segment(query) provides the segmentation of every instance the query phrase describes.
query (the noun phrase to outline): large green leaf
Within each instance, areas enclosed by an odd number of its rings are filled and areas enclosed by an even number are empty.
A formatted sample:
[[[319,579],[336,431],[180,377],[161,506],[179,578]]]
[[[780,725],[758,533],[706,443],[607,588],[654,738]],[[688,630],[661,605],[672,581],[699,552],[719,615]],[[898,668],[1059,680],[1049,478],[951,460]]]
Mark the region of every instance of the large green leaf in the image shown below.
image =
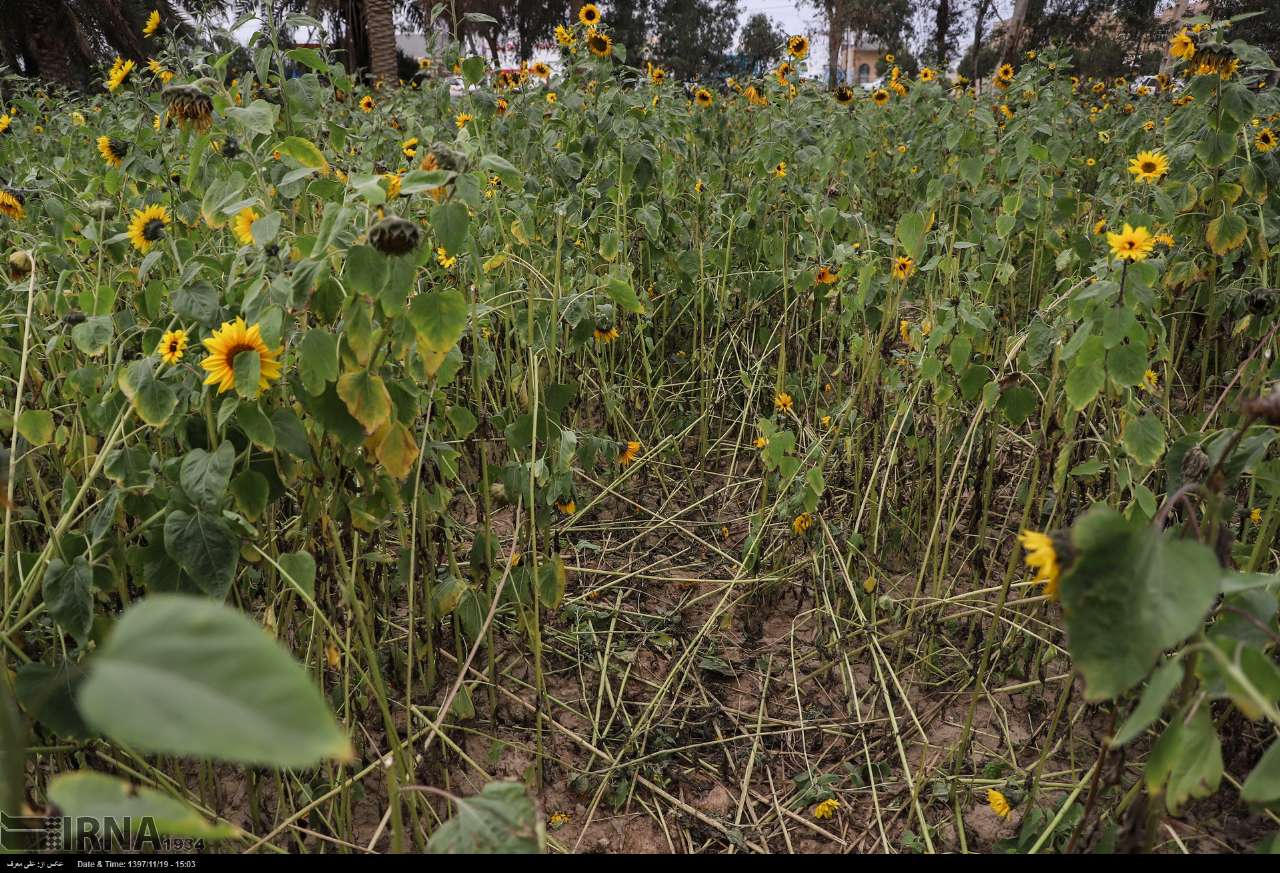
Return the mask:
[[[1176,816],[1185,802],[1190,799],[1207,797],[1217,790],[1223,771],[1222,749],[1206,705],[1201,705],[1189,720],[1181,714],[1174,718],[1153,747],[1147,762],[1145,778],[1149,792],[1156,797],[1164,794],[1167,811]]]
[[[333,335],[321,328],[312,328],[303,338],[299,346],[299,371],[303,385],[308,393],[314,396],[323,393],[328,382],[336,381],[339,373],[339,364],[337,342]]]
[[[466,328],[468,313],[467,303],[461,292],[455,288],[442,291],[420,294],[414,298],[409,310],[409,318],[419,340],[431,350],[440,353],[447,352],[461,337]]]
[[[84,670],[78,665],[67,663],[54,666],[33,662],[18,668],[14,689],[19,701],[30,716],[46,728],[64,739],[89,739],[94,734],[84,722],[75,706],[75,694],[85,677]]]
[[[537,854],[542,852],[545,835],[537,820],[536,808],[522,784],[511,782],[494,782],[486,785],[480,794],[456,801],[457,812],[433,834],[428,844],[428,852],[434,854]]]
[[[265,766],[308,767],[327,759],[350,759],[352,750],[304,668],[250,619],[227,606],[199,598],[177,595],[153,595],[127,610],[94,660],[77,700],[87,723],[111,738],[142,751],[209,758]]]
[[[239,555],[239,541],[221,515],[203,510],[191,512],[175,509],[170,511],[164,526],[164,543],[166,552],[178,565],[204,592],[217,599],[224,599],[233,579]]]
[[[1130,523],[1113,509],[1102,507],[1090,511],[1077,521],[1070,534],[1076,556],[1061,581],[1060,590],[1072,659],[1086,680],[1085,698],[1092,701],[1111,699],[1132,687],[1145,677],[1161,653],[1181,642],[1199,627],[1216,596],[1221,572],[1213,552],[1195,541],[1173,539],[1146,525]]]
[[[150,359],[142,358],[133,362],[127,367],[120,371],[117,382],[122,392],[129,400],[141,420],[150,426],[161,427],[169,418],[177,406],[177,395],[170,386],[156,378]]]
[[[1157,416],[1144,414],[1129,421],[1123,431],[1122,442],[1128,455],[1144,466],[1153,466],[1165,451],[1166,432],[1163,425]]]
[[[93,603],[92,594],[93,572],[84,555],[79,555],[67,562],[57,557],[50,560],[45,571],[42,590],[45,606],[61,628],[82,643],[86,641],[93,622]]]
[[[184,492],[197,507],[208,510],[215,510],[220,507],[225,496],[232,472],[235,454],[231,441],[223,441],[213,453],[200,449],[193,449],[186,454],[181,464],[179,480]]]
[[[389,393],[381,377],[366,368],[344,374],[337,382],[337,393],[345,404],[349,412],[362,426],[366,434],[373,434],[391,415],[391,401]]]
[[[436,207],[430,215],[430,223],[440,243],[450,256],[456,256],[461,250],[467,235],[470,220],[467,208],[462,202],[450,201]]]
[[[134,785],[112,776],[92,771],[76,771],[55,776],[49,783],[48,796],[63,814],[78,820],[91,819],[99,821],[98,834],[106,831],[104,820],[111,819],[117,822],[130,818],[133,828],[138,828],[143,819],[150,819],[157,834],[219,841],[239,835],[238,829],[227,823],[211,823],[184,802],[150,788]]]
[[[1270,746],[1244,782],[1240,798],[1250,803],[1271,803],[1280,799],[1280,740],[1273,740]]]

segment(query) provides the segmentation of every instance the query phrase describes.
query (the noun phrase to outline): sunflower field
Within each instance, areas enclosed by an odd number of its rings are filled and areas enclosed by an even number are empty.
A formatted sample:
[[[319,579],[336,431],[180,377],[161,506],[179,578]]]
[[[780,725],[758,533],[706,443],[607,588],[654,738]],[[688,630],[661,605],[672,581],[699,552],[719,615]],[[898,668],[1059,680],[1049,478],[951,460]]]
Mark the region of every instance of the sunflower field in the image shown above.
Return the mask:
[[[810,76],[807,38],[788,39],[786,61],[759,80],[681,83],[657,66],[633,67],[591,4],[555,33],[560,60],[503,72],[454,44],[402,83],[363,81],[322,50],[283,41],[306,17],[259,22],[244,53],[212,54],[153,27],[149,62],[116,61],[92,93],[68,94],[11,74],[0,79],[0,471],[3,475],[3,598],[0,602],[0,812],[63,819],[63,846],[84,847],[128,815],[115,847],[260,854],[304,852],[1280,852],[1280,338],[1280,68],[1222,21],[1188,18],[1155,85],[1076,77],[1069,52],[1042,45],[981,82],[891,66],[882,88],[829,88]]]

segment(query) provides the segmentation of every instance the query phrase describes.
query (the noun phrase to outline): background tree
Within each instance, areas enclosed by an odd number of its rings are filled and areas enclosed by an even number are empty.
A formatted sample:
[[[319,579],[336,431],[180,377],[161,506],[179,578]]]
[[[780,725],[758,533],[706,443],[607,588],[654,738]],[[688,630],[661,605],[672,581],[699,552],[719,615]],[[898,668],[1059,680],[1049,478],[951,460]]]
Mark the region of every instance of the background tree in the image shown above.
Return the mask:
[[[946,70],[954,54],[961,24],[960,10],[958,0],[934,0],[931,32],[923,56],[926,62],[939,69]]]
[[[364,0],[364,16],[370,56],[370,70],[375,79],[393,85],[398,79],[398,70],[396,58],[396,33],[393,0]]]
[[[608,5],[606,21],[616,44],[625,48],[627,63],[640,67],[650,54],[649,39],[653,22],[653,4],[648,0],[616,0]]]
[[[834,85],[839,79],[840,49],[847,35],[852,34],[855,44],[877,43],[889,51],[903,52],[912,10],[911,0],[807,0],[822,16],[828,32],[828,83]]]
[[[745,61],[749,64],[752,75],[760,75],[778,60],[783,50],[787,35],[780,25],[773,21],[765,13],[756,13],[749,18],[743,28],[739,38],[739,51]]]
[[[688,81],[700,78],[715,78],[724,75],[729,67],[729,49],[733,44],[739,15],[738,0],[657,0],[654,8],[656,52],[660,61],[673,72],[677,79]]]

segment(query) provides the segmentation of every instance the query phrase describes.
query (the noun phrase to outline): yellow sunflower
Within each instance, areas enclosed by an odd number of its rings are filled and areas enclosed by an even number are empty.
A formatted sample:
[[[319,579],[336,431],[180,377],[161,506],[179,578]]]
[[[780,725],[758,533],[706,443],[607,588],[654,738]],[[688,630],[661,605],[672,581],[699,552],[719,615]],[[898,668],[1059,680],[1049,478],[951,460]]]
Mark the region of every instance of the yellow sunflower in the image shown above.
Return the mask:
[[[920,81],[925,83],[932,82],[936,79],[937,73],[931,68],[925,67],[920,70],[918,77]]]
[[[826,285],[834,284],[838,278],[837,273],[825,265],[818,270],[816,277],[816,281],[821,284]]]
[[[1130,162],[1128,170],[1139,182],[1153,183],[1157,181],[1168,172],[1169,166],[1168,158],[1161,152],[1143,150],[1139,152]]]
[[[804,512],[794,518],[792,522],[792,532],[798,536],[802,536],[812,527],[814,519],[810,512]]]
[[[154,243],[163,238],[166,228],[172,222],[168,208],[158,204],[154,204],[144,209],[134,212],[128,227],[128,236],[135,249],[144,254],[150,251]]]
[[[178,363],[183,357],[186,348],[189,342],[186,330],[176,329],[164,333],[158,346],[156,352],[164,363],[171,365]]]
[[[787,166],[785,161],[780,161],[771,171],[774,176],[778,178],[785,178],[787,174]]]
[[[659,66],[655,66],[651,63],[647,63],[647,74],[651,83],[655,85],[661,85],[665,81],[667,74],[665,69]]]
[[[3,133],[12,124],[12,116],[8,114],[0,113],[0,133]]]
[[[911,257],[903,255],[895,258],[891,268],[891,273],[894,278],[900,281],[904,281],[914,274],[915,270],[915,262]]]
[[[232,230],[235,237],[242,245],[246,246],[254,244],[252,232],[253,223],[261,216],[252,207],[246,207],[238,212],[232,224]]]
[[[621,466],[627,466],[635,461],[642,449],[642,444],[638,441],[629,441],[623,451],[620,453],[618,461]]]
[[[694,101],[699,107],[706,108],[712,106],[713,98],[711,92],[703,86],[694,91]]]
[[[544,80],[548,78],[551,74],[551,69],[545,62],[535,62],[530,69],[533,75]]]
[[[987,795],[988,804],[994,814],[1003,819],[1007,819],[1011,813],[1011,806],[1004,794],[993,788],[988,790]]]
[[[135,62],[132,60],[127,60],[117,57],[113,63],[105,82],[107,89],[111,92],[115,92],[124,82],[130,73],[135,67]]]
[[[416,137],[411,137],[401,143],[402,154],[407,158],[412,160],[416,157],[417,147],[420,140]]]
[[[603,344],[607,344],[617,339],[620,334],[616,326],[612,326],[607,329],[596,328],[593,332],[594,340],[598,343]]]
[[[97,148],[106,163],[113,168],[120,166],[128,150],[128,143],[104,135],[97,138]]]
[[[1188,31],[1185,28],[1173,36],[1170,42],[1169,52],[1174,57],[1188,62],[1195,55],[1196,49],[1194,42]]]
[[[784,391],[776,391],[773,400],[775,412],[788,412],[793,410],[793,399],[791,395]]]
[[[365,95],[359,102],[360,109],[365,112],[368,113],[372,112],[376,105],[376,101],[369,95]]]
[[[836,101],[843,105],[849,104],[854,100],[855,96],[853,89],[848,86],[841,85],[835,89],[834,94]]]
[[[600,23],[601,19],[601,14],[599,9],[595,4],[589,3],[582,6],[578,12],[578,19],[581,24],[585,26],[592,27]]]
[[[271,351],[262,338],[260,324],[249,327],[241,316],[233,322],[224,322],[203,344],[208,354],[200,365],[209,373],[204,385],[216,385],[219,394],[236,387],[235,360],[242,353],[252,353],[257,355],[259,360],[259,376],[256,394],[268,388],[271,382],[279,380],[281,373],[281,367],[278,357],[283,351],[283,346]]]
[[[173,79],[175,74],[167,69],[159,60],[152,58],[147,61],[147,67],[150,72],[164,84],[168,84]]]
[[[798,60],[806,58],[809,52],[810,46],[808,38],[802,35],[793,35],[787,39],[787,49],[790,56]]]
[[[464,113],[458,113],[455,117],[455,124],[458,129],[464,129],[468,123],[474,120],[474,116],[468,113],[462,112]]]
[[[161,18],[158,10],[153,10],[149,16],[142,31],[145,37],[149,38],[156,33],[160,26],[161,22]]]
[[[606,34],[594,31],[588,34],[586,42],[591,53],[596,56],[602,58],[608,57],[612,53],[613,42],[611,37]]]
[[[1062,570],[1058,557],[1054,541],[1050,535],[1040,532],[1025,530],[1019,534],[1019,543],[1026,552],[1024,563],[1036,572],[1033,581],[1044,583],[1044,594],[1051,598],[1056,597]]]
[[[1132,262],[1144,260],[1151,254],[1155,244],[1155,239],[1144,225],[1135,229],[1126,222],[1120,233],[1107,233],[1107,239],[1113,255],[1118,259]]]
[[[889,92],[883,88],[878,88],[871,95],[872,102],[879,106],[883,106],[887,104],[890,98]]]
[[[1265,153],[1275,149],[1280,142],[1280,138],[1272,128],[1268,127],[1262,127],[1255,136],[1254,142],[1255,148],[1260,152]]]
[[[15,192],[5,189],[0,189],[0,213],[15,221],[22,220],[25,216],[25,209],[23,200],[21,196]]]

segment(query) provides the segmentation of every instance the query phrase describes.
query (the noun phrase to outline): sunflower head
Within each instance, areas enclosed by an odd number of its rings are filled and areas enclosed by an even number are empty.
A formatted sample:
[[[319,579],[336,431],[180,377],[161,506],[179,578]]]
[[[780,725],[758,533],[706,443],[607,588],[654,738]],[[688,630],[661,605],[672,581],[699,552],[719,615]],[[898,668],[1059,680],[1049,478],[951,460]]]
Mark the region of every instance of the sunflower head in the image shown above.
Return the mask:
[[[988,805],[994,814],[1002,819],[1007,819],[1011,813],[1011,805],[1003,793],[991,787],[987,792],[987,799]]]
[[[108,165],[112,167],[119,167],[127,154],[129,146],[127,142],[103,135],[99,137],[96,142],[98,151]]]
[[[20,193],[12,189],[0,188],[0,213],[15,221],[22,220],[25,216],[24,198]]]
[[[1169,171],[1169,160],[1162,152],[1150,151],[1141,151],[1130,162],[1128,170],[1140,182],[1152,183],[1156,182]]]
[[[183,357],[189,341],[186,331],[181,329],[175,329],[164,333],[156,350],[163,363],[171,365],[178,363]]]
[[[790,56],[798,60],[803,59],[808,55],[810,47],[809,41],[807,37],[802,35],[793,35],[787,39],[787,49]]]
[[[372,112],[376,105],[376,102],[371,95],[364,95],[359,102],[359,106],[362,111],[366,113]]]
[[[589,3],[582,6],[578,12],[578,19],[581,24],[588,27],[593,27],[601,22],[601,14],[599,9],[594,3]]]
[[[219,394],[237,387],[237,360],[242,353],[257,357],[257,383],[253,386],[239,386],[242,394],[255,397],[281,377],[281,367],[278,357],[284,348],[269,349],[262,337],[260,324],[248,326],[241,316],[233,322],[225,322],[202,342],[208,354],[200,365],[209,373],[203,384],[216,386]],[[252,372],[252,367],[246,368],[242,367],[242,375],[245,370]]]
[[[1280,143],[1280,138],[1272,128],[1268,127],[1262,127],[1255,136],[1254,142],[1255,148],[1260,152],[1264,153],[1269,152],[1276,148]]]
[[[642,443],[638,441],[629,441],[619,455],[619,464],[624,467],[634,462],[642,450]]]
[[[254,241],[252,227],[254,223],[260,216],[252,207],[246,207],[238,212],[232,224],[232,232],[239,243],[244,246],[252,245]]]
[[[154,204],[144,209],[135,211],[129,223],[128,236],[135,249],[144,254],[148,253],[154,244],[163,238],[166,229],[171,222],[171,218],[167,208],[158,204]]]
[[[115,92],[124,82],[135,67],[135,62],[132,60],[126,60],[117,56],[107,75],[105,82],[108,91]]]
[[[161,18],[158,10],[153,10],[148,17],[142,31],[145,37],[149,38],[157,32],[161,23]]]
[[[813,525],[814,519],[812,514],[808,512],[802,512],[793,519],[792,524],[793,533],[798,536],[803,536]]]
[[[913,258],[903,255],[895,258],[891,268],[891,273],[894,279],[900,281],[904,281],[910,277],[915,271],[915,264]]]
[[[212,99],[194,86],[179,85],[165,88],[162,92],[161,96],[166,105],[168,116],[174,119],[184,129],[189,126],[203,132],[209,128],[212,122],[213,104]]]
[[[541,62],[536,62],[531,66],[530,70],[533,75],[544,80],[548,78],[551,74],[551,70],[548,64]]]
[[[596,31],[592,31],[587,37],[586,43],[591,53],[597,57],[604,58],[608,57],[612,53],[613,42],[611,37],[606,34]]]
[[[820,267],[816,275],[816,280],[819,284],[826,285],[834,284],[838,278],[838,274],[829,267],[824,265]]]
[[[887,104],[890,98],[889,92],[883,88],[878,88],[872,93],[871,98],[873,102],[878,106],[883,106]]]
[[[1019,543],[1025,551],[1024,562],[1027,567],[1035,571],[1033,581],[1044,583],[1044,594],[1051,598],[1056,597],[1064,563],[1068,563],[1071,551],[1068,538],[1062,533],[1049,534],[1025,529],[1018,535]]]
[[[778,412],[788,412],[793,410],[794,402],[792,397],[788,392],[782,391],[776,391],[773,400],[774,409]]]
[[[847,105],[853,102],[855,95],[853,90],[850,86],[841,85],[836,88],[834,94],[836,101],[843,105]]]
[[[711,93],[706,87],[700,87],[694,91],[694,102],[700,107],[706,108],[712,106],[713,98]]]
[[[1150,255],[1155,245],[1155,239],[1146,227],[1142,226],[1135,228],[1125,222],[1120,233],[1107,233],[1107,239],[1113,256],[1122,261],[1134,262],[1144,260]]]
[[[421,230],[417,224],[396,216],[387,216],[370,228],[368,236],[370,244],[379,251],[388,255],[404,255],[416,249],[421,241]]]

